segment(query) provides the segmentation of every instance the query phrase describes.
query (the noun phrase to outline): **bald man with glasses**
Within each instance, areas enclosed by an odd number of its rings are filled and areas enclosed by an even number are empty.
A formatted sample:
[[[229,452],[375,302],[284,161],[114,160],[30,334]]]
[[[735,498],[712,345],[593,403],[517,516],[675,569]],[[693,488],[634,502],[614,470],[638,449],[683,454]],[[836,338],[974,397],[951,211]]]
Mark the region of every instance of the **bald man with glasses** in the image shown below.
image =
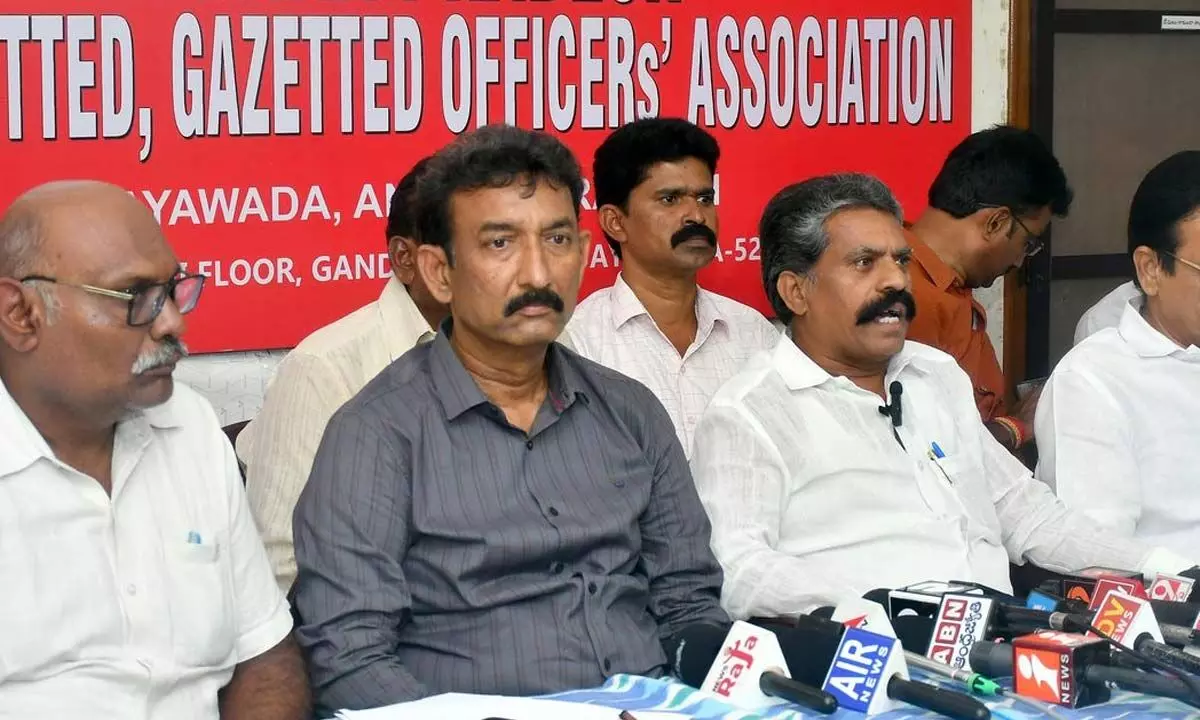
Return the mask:
[[[171,371],[187,351],[181,340],[185,314],[197,307],[205,277],[184,274],[151,213],[118,186],[75,180],[40,186],[17,199],[0,218],[0,534],[0,705],[14,717],[125,717],[212,720],[235,718],[289,720],[307,717],[308,694],[302,659],[291,635],[291,615],[274,579],[248,509],[236,460],[211,407],[192,390],[174,384]]]

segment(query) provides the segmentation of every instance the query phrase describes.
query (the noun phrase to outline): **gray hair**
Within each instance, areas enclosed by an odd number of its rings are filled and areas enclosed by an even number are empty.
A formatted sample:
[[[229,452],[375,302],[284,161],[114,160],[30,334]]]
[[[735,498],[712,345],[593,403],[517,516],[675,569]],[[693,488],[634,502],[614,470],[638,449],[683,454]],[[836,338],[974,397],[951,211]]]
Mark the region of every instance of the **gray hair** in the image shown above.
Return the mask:
[[[865,174],[847,173],[816,177],[784,188],[769,201],[760,220],[761,266],[765,292],[778,319],[788,324],[795,315],[779,295],[777,284],[779,277],[786,271],[808,276],[828,245],[829,239],[826,226],[829,219],[839,212],[851,209],[875,209],[903,220],[901,205],[887,186],[877,178]]]
[[[37,214],[26,208],[13,207],[0,220],[0,277],[21,278],[33,272],[41,244],[41,229]]]
[[[41,249],[41,228],[37,214],[25,208],[13,208],[0,219],[0,277],[22,278],[35,272],[39,253]],[[53,324],[56,320],[60,305],[55,289],[50,283],[31,281],[26,284],[34,288],[44,304],[47,324]]]

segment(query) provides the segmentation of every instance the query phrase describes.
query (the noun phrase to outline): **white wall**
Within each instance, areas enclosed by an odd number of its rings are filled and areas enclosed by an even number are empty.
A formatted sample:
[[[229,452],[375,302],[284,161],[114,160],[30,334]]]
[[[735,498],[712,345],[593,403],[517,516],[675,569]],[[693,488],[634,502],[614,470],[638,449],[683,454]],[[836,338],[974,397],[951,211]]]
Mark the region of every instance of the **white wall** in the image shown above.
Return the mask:
[[[177,379],[197,389],[213,403],[224,425],[252,418],[261,408],[266,386],[275,368],[284,355],[283,351],[246,353],[231,353],[193,357],[183,361],[176,374]],[[1007,114],[1009,19],[1009,0],[973,0],[972,87],[972,130],[978,130],[1005,121]],[[988,312],[990,335],[998,353],[1003,357],[1003,280],[992,287],[976,293]]]

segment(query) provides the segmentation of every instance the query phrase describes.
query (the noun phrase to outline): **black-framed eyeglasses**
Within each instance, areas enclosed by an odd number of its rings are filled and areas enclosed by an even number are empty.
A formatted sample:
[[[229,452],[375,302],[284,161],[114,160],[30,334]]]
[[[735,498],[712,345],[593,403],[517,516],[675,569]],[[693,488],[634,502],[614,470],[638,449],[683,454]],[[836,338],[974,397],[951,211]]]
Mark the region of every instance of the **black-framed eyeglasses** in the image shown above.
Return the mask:
[[[139,327],[151,324],[160,314],[169,296],[181,314],[187,314],[196,307],[207,276],[202,274],[190,275],[180,273],[165,282],[141,286],[125,290],[115,290],[82,284],[66,283],[50,276],[32,275],[21,278],[20,282],[46,282],[82,290],[91,294],[123,300],[128,303],[127,324],[133,327]]]
[[[1006,206],[983,204],[980,208],[1001,209],[1007,209],[1015,223],[1025,232],[1026,236],[1024,248],[1024,254],[1026,258],[1030,258],[1038,254],[1044,247],[1044,239],[1040,236],[1033,233],[1012,208]]]

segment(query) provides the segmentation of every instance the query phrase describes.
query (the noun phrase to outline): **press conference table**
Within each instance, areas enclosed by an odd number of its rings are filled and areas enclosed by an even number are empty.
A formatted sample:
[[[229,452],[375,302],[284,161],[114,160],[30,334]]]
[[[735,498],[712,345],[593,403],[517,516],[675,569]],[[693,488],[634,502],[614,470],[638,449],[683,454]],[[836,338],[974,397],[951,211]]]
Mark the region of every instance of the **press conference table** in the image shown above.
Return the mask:
[[[688,715],[695,720],[797,720],[801,718],[863,718],[863,715],[843,710],[829,716],[778,708],[756,713],[737,710],[723,703],[713,700],[678,682],[625,675],[616,675],[600,688],[565,692],[547,696],[551,699],[599,705],[628,710],[636,715],[637,710],[672,711]],[[1114,690],[1113,699],[1107,703],[1079,709],[1055,708],[1062,717],[1093,720],[1124,718],[1200,718],[1200,711],[1178,701]],[[1046,717],[1031,707],[1015,703],[1009,699],[987,703],[996,719],[1020,719]],[[889,720],[900,720],[914,718],[937,718],[942,716],[907,707],[903,709],[874,717]],[[955,686],[915,671],[912,677],[951,687]]]

